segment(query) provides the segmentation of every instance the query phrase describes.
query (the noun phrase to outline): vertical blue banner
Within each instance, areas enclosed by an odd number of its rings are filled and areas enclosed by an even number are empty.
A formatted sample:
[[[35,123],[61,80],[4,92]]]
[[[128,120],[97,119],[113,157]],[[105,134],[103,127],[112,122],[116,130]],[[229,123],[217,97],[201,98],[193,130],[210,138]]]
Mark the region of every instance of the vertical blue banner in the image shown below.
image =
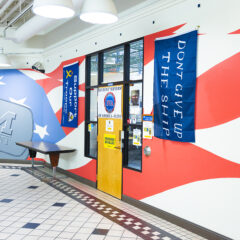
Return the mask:
[[[154,76],[154,95],[153,99],[154,109],[154,136],[163,139],[184,142],[195,142],[194,119],[195,121],[195,102],[196,80],[196,66],[197,44],[197,31],[193,31],[182,35],[155,40]]]
[[[70,65],[68,65],[63,67],[63,98],[62,115],[61,126],[76,128],[78,127],[78,96],[79,76],[79,63],[77,62]]]

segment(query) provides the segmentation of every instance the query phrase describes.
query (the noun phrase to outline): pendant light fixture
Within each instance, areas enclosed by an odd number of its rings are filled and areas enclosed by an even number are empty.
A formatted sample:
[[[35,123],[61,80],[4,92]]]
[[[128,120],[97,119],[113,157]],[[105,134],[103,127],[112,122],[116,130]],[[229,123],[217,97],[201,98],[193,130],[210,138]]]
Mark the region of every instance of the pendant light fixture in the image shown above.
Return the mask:
[[[33,7],[33,12],[37,15],[44,17],[56,19],[69,18],[73,17],[75,13],[73,6],[72,0],[34,0]]]
[[[7,55],[5,53],[4,55],[3,48],[0,48],[0,67],[7,67],[11,66],[11,64],[9,59]]]
[[[117,15],[117,11],[114,3],[113,0],[85,0],[83,4],[80,16],[80,19],[87,22],[95,24],[108,24],[116,22],[118,19]]]

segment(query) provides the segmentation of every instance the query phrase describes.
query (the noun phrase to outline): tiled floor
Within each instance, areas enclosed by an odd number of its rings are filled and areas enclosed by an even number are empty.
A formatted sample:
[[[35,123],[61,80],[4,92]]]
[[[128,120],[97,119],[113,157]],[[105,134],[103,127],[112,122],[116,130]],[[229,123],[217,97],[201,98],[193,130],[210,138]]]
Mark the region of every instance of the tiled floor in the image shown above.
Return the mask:
[[[48,169],[38,168],[33,171],[28,165],[26,168],[21,169],[22,166],[0,164],[0,239],[18,240],[23,239],[36,240],[64,239],[115,240],[151,239],[172,240],[203,240],[205,239],[181,228],[164,220],[143,211],[90,187],[68,178],[60,180],[53,180],[44,181],[48,175]]]

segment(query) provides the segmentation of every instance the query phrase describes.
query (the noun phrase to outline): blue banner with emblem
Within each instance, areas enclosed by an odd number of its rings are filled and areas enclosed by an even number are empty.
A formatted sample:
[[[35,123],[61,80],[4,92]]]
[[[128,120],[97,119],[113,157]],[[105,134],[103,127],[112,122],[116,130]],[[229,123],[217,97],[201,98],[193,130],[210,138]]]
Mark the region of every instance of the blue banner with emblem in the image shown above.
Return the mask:
[[[79,76],[79,64],[80,63],[76,62],[74,63],[63,67],[63,99],[62,114],[61,125],[67,127],[77,128],[78,126],[78,96]]]
[[[191,31],[191,32],[173,37],[164,38],[155,40],[154,76],[154,95],[153,99],[154,109],[154,136],[163,139],[184,142],[195,142],[195,129],[194,125],[195,113],[195,102],[196,80],[196,67],[197,45],[197,31]]]

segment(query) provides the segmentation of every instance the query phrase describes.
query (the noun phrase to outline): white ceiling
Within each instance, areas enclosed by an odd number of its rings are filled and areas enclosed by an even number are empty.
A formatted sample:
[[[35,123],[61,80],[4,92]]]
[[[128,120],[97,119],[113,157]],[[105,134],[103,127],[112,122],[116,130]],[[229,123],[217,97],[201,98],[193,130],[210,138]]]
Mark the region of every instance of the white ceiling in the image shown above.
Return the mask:
[[[73,0],[73,3],[76,10],[76,16],[69,20],[59,20],[54,22],[50,24],[46,27],[42,31],[37,33],[38,34],[37,38],[38,46],[40,41],[42,46],[43,47],[47,47],[52,45],[59,41],[61,41],[82,31],[92,27],[94,25],[83,22],[79,19],[78,15],[80,11],[83,0]],[[8,33],[16,30],[30,20],[34,15],[31,10],[33,0],[0,0],[0,36],[4,36],[4,30],[8,27],[6,32]],[[114,0],[120,19],[122,15],[126,15],[129,11],[137,6],[140,6],[144,3],[150,0]],[[24,13],[17,21],[14,21],[21,13],[28,8],[30,9]],[[9,23],[14,22],[14,23],[9,26]],[[36,37],[32,38],[36,40]]]

